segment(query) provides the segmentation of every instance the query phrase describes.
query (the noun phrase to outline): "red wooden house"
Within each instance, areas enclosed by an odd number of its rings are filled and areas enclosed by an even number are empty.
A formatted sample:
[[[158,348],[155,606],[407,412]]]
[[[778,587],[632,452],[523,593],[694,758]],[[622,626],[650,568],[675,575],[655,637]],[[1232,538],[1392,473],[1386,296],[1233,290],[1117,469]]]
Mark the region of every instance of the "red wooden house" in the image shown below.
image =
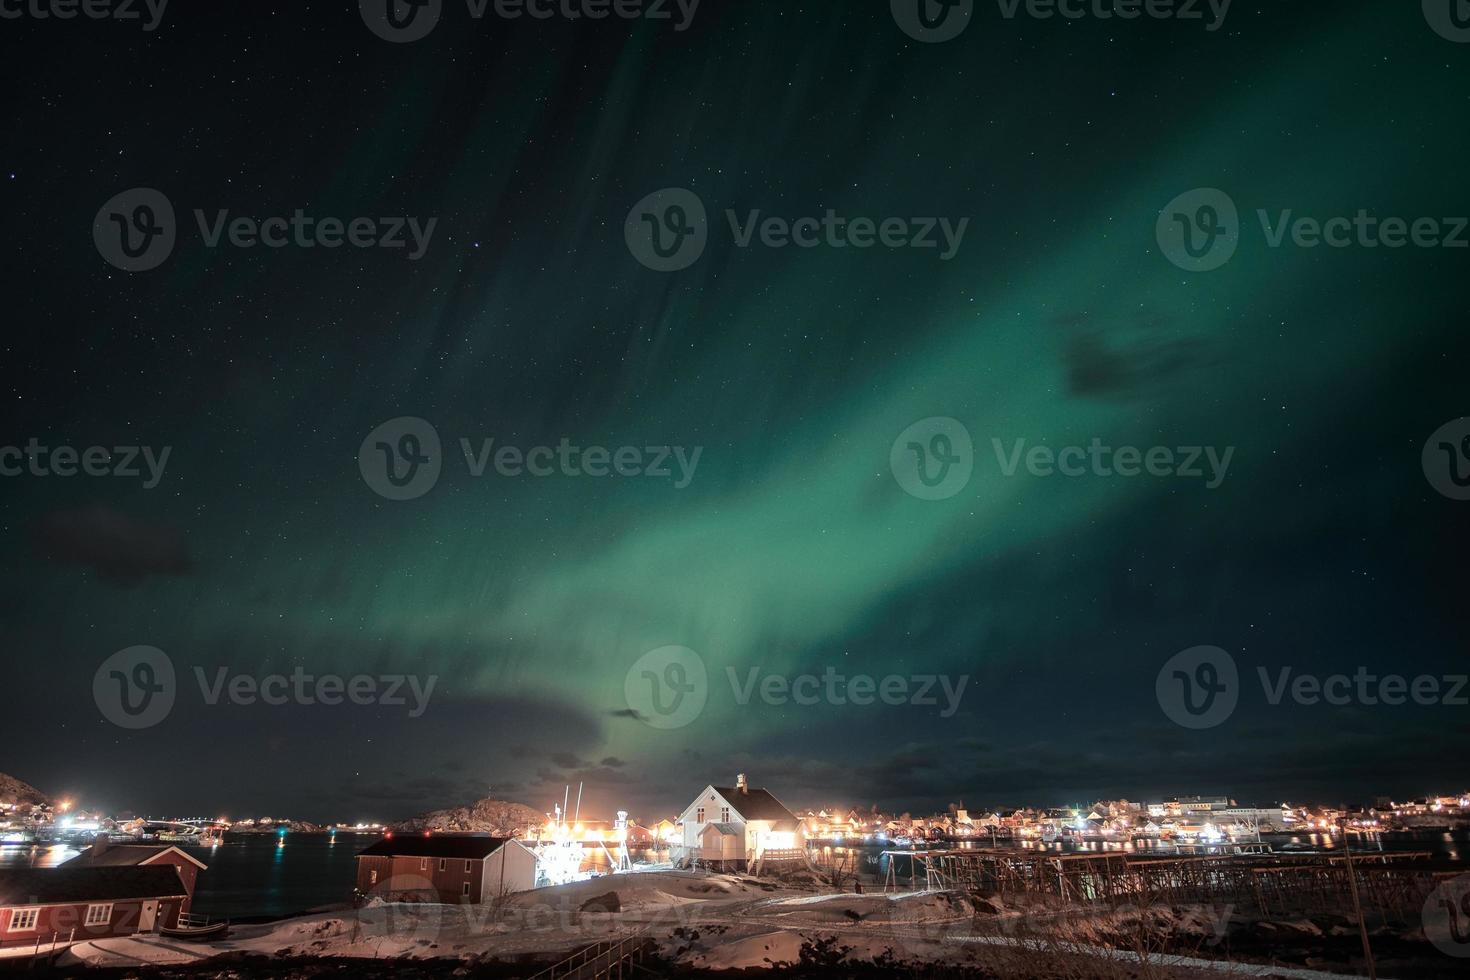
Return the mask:
[[[68,868],[85,867],[135,867],[172,866],[177,869],[179,877],[188,895],[178,912],[190,913],[199,872],[207,870],[207,866],[178,847],[128,844],[110,844],[104,837],[61,866]]]
[[[535,888],[537,865],[536,855],[518,840],[475,834],[390,835],[358,854],[357,891],[362,895],[397,901],[455,904],[475,904],[489,901],[503,895]]]
[[[163,863],[153,865],[0,869],[0,948],[132,935],[176,925],[180,911],[192,897],[174,864]]]

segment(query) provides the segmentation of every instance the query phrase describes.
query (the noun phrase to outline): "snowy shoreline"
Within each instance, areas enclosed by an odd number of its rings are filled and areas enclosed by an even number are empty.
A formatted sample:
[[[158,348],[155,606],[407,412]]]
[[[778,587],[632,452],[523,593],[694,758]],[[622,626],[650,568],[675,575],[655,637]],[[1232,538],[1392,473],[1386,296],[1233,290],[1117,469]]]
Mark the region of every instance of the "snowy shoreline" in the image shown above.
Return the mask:
[[[60,969],[156,969],[189,975],[220,971],[277,976],[287,964],[393,962],[445,973],[456,967],[525,976],[599,940],[645,936],[657,943],[659,959],[678,970],[696,974],[809,966],[819,957],[880,974],[926,963],[999,976],[1023,976],[1001,968],[1048,959],[1089,962],[1088,976],[1106,976],[1144,968],[1148,975],[1178,979],[1238,976],[1323,980],[1354,974],[1214,959],[1210,953],[1226,925],[1208,910],[1138,910],[1048,909],[1042,915],[973,904],[966,897],[937,892],[893,894],[813,893],[813,889],[735,875],[658,871],[604,877],[511,895],[500,906],[375,904],[235,927],[227,939],[197,944],[150,936],[78,942],[54,959]],[[1136,946],[1126,941],[1130,928],[1166,936],[1169,942]]]

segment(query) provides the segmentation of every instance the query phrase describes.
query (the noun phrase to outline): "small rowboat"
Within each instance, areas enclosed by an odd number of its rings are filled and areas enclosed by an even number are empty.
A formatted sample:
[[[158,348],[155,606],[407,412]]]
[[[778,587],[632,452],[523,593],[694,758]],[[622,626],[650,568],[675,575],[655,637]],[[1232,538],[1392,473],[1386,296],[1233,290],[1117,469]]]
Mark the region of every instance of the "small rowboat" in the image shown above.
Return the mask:
[[[171,928],[160,928],[159,933],[162,937],[191,941],[202,941],[223,938],[228,934],[229,924],[228,920],[211,924],[198,926],[183,926]]]

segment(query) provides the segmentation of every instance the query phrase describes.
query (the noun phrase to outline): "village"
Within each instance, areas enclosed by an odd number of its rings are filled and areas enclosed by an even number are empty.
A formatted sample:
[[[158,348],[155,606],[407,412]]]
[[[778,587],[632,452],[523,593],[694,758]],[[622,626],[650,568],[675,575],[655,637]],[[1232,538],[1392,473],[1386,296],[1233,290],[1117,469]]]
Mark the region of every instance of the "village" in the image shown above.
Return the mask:
[[[802,841],[809,843],[871,842],[907,846],[913,842],[982,840],[1091,841],[1146,839],[1183,842],[1245,839],[1257,834],[1358,832],[1365,833],[1423,829],[1452,829],[1470,825],[1470,792],[1453,795],[1434,795],[1399,801],[1380,796],[1370,805],[1336,806],[1277,803],[1244,804],[1225,796],[1180,796],[1158,801],[1100,800],[1084,805],[972,810],[957,802],[938,814],[918,815],[847,806],[783,810],[782,819],[798,825]],[[317,833],[379,834],[406,826],[388,821],[320,823],[283,817],[184,816],[156,819],[129,813],[112,814],[79,808],[71,801],[0,802],[0,844],[85,840],[102,833],[117,838],[195,842],[207,830],[237,834]],[[629,818],[627,810],[606,818],[572,816],[570,826],[562,811],[570,801],[542,815],[522,806],[526,818],[514,825],[493,828],[504,835],[531,841],[571,835],[587,844],[626,843],[630,848],[684,846],[688,812],[647,822]]]
[[[1470,824],[1470,793],[1354,808],[1243,805],[1227,797],[1184,796],[1156,802],[1104,801],[1087,806],[973,812],[959,803],[926,818],[850,807],[793,810],[741,773],[727,785],[706,784],[677,815],[642,824],[620,810],[611,821],[584,816],[570,789],[543,819],[516,805],[502,812],[526,818],[523,825],[483,833],[428,821],[318,825],[280,818],[150,820],[129,815],[105,816],[64,802],[5,803],[0,822],[8,850],[67,840],[78,853],[56,867],[0,865],[0,956],[116,965],[118,956],[178,955],[205,958],[248,938],[257,952],[297,926],[235,923],[195,913],[198,886],[225,835],[272,835],[283,850],[292,835],[325,834],[354,842],[355,879],[341,881],[341,902],[326,946],[335,955],[359,955],[365,921],[377,949],[408,920],[417,936],[427,909],[486,907],[499,923],[504,910],[559,903],[574,918],[669,902],[673,908],[716,891],[829,896],[874,894],[911,903],[916,895],[988,895],[987,901],[1060,902],[1116,910],[1117,901],[1146,892],[1199,902],[1230,899],[1233,905],[1254,888],[1263,915],[1270,907],[1253,875],[1271,869],[1275,903],[1306,901],[1323,914],[1339,914],[1359,876],[1378,916],[1402,915],[1447,876],[1464,874],[1427,852],[1375,853],[1364,843],[1373,836],[1413,829],[1450,831]],[[546,954],[590,938],[583,928],[561,927]],[[1356,869],[1331,856],[1330,849],[1358,849]],[[409,942],[400,955],[429,955]],[[911,925],[928,922],[929,912],[913,912]]]

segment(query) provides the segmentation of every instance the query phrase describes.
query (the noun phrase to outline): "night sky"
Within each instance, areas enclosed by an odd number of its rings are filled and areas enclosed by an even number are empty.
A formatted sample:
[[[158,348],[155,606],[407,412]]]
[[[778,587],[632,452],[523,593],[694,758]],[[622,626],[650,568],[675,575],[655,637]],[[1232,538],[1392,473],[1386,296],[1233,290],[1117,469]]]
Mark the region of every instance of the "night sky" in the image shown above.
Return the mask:
[[[1470,504],[1437,492],[1420,460],[1431,433],[1470,412],[1467,249],[1269,246],[1255,212],[1448,218],[1470,214],[1470,47],[1432,31],[1418,2],[1236,2],[1218,31],[1201,21],[1008,18],[986,1],[957,39],[919,44],[898,27],[886,1],[705,0],[685,31],[674,22],[473,19],[453,0],[428,38],[389,44],[365,27],[356,0],[172,1],[156,30],[113,20],[3,19],[3,446],[171,447],[162,478],[0,476],[1,770],[55,795],[142,813],[386,820],[490,795],[546,809],[583,780],[591,809],[672,816],[704,785],[745,773],[793,806],[846,803],[918,810],[1220,793],[1246,800],[1359,801],[1465,789],[1470,706],[1268,703],[1255,672],[1465,674]],[[960,249],[737,247],[724,212],[970,219]],[[398,248],[207,247],[192,213],[438,219],[422,258]],[[1225,479],[1004,476],[992,444],[1089,445],[1235,447]],[[193,668],[207,673],[437,676],[426,707],[206,704]],[[470,475],[458,440],[503,446],[703,447],[693,478]],[[737,703],[726,676],[736,673],[968,676],[959,706]],[[1161,210],[1192,188],[1221,188],[1239,208],[1239,250],[1223,268],[1193,273],[1170,263],[1154,233]],[[92,227],[105,201],[133,187],[157,188],[177,211],[177,244],[156,270],[123,272],[98,253]],[[125,731],[98,710],[93,677],[113,653],[142,644],[165,651],[179,673],[177,703],[159,725]],[[1200,644],[1230,652],[1244,684],[1233,716],[1206,731],[1174,725],[1154,693],[1166,660]],[[402,416],[429,420],[444,443],[438,485],[413,501],[386,500],[363,480],[358,450],[374,428]],[[624,240],[630,208],[663,188],[688,188],[709,208],[707,251],[679,272],[644,268]],[[904,491],[889,462],[900,432],[933,416],[957,419],[974,440],[973,477],[952,497],[929,501]],[[677,644],[708,665],[707,705],[690,725],[662,730],[628,703],[624,680],[642,655]]]

